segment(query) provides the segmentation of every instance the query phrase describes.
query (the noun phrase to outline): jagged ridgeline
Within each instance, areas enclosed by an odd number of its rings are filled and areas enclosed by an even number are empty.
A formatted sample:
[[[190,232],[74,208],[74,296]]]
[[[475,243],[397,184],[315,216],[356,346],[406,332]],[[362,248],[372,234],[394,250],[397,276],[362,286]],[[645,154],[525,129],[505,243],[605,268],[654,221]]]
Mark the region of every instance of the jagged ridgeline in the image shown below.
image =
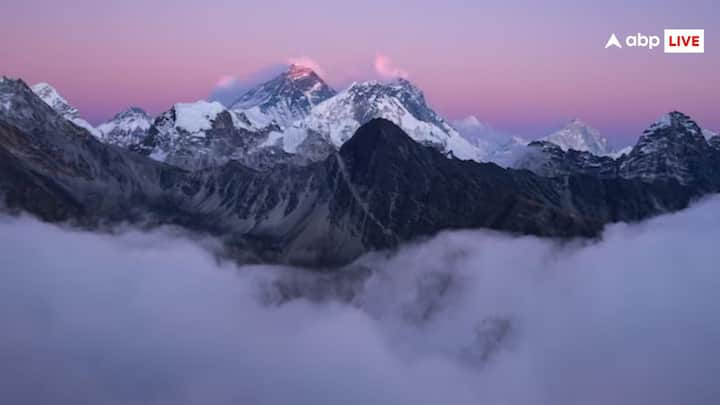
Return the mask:
[[[120,147],[99,138],[43,101],[23,81],[4,78],[0,82],[0,193],[4,210],[15,213],[27,212],[49,222],[65,222],[90,229],[127,222],[149,227],[164,224],[176,225],[223,238],[230,254],[240,262],[290,263],[316,267],[344,265],[368,251],[392,248],[402,242],[428,236],[445,229],[480,228],[551,237],[597,237],[606,223],[639,220],[657,214],[685,208],[693,199],[720,189],[720,155],[715,138],[708,141],[696,123],[681,113],[670,113],[646,131],[632,150],[615,160],[541,143],[531,145],[532,155],[526,165],[536,171],[505,169],[494,164],[458,159],[453,152],[432,142],[426,142],[386,119],[355,120],[353,133],[312,158],[296,162],[281,140],[277,145],[278,162],[253,166],[248,158],[229,158],[196,167],[166,162],[146,150]],[[183,130],[213,114],[225,126],[247,125],[246,132],[235,132],[236,142],[250,149],[272,139],[273,130],[256,132],[252,119],[207,102],[203,113],[184,123]],[[161,120],[176,130],[184,105],[177,105],[166,115],[156,118],[151,126],[158,127]],[[141,128],[147,121],[144,112],[132,110],[115,118]],[[342,92],[319,103],[312,111],[339,97]],[[216,128],[198,129],[207,136]],[[318,135],[319,139],[332,140],[334,136]],[[408,84],[396,83],[397,91]],[[274,119],[269,126],[281,127]]]

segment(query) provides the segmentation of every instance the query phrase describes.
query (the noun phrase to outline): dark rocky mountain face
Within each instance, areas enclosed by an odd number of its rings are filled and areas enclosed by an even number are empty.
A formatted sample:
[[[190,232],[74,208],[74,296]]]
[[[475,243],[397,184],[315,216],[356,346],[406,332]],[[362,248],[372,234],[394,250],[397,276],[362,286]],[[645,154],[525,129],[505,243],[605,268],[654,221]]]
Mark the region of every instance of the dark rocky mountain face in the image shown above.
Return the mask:
[[[0,195],[4,208],[13,212],[27,211],[47,221],[67,222],[94,229],[123,221],[148,226],[172,224],[218,236],[225,241],[230,255],[238,261],[291,263],[312,266],[333,266],[345,264],[370,250],[394,248],[398,243],[430,235],[445,229],[482,228],[553,237],[596,236],[608,222],[640,220],[652,215],[684,208],[694,198],[708,191],[706,183],[680,182],[675,179],[575,174],[546,178],[524,170],[506,170],[495,165],[450,159],[433,148],[421,146],[391,122],[380,119],[369,121],[338,151],[323,161],[302,166],[283,163],[264,170],[252,169],[234,160],[221,166],[194,171],[177,168],[111,145],[104,144],[66,120],[36,97],[23,82],[3,80],[0,85]],[[700,166],[717,164],[717,154],[709,154]]]
[[[692,191],[675,183],[650,184],[626,179],[603,179],[593,176],[576,174],[559,178],[544,178],[527,171],[507,170],[495,165],[448,159],[434,149],[420,146],[413,142],[397,127],[384,120],[375,120],[364,126],[342,148],[335,162],[329,163],[344,175],[347,191],[339,194],[356,202],[340,211],[354,213],[366,220],[353,222],[364,223],[366,243],[374,248],[389,246],[392,241],[401,241],[435,233],[442,229],[485,228],[509,231],[517,233],[559,237],[596,235],[607,222],[638,220],[652,214],[659,206],[661,210],[682,209],[689,201]]]

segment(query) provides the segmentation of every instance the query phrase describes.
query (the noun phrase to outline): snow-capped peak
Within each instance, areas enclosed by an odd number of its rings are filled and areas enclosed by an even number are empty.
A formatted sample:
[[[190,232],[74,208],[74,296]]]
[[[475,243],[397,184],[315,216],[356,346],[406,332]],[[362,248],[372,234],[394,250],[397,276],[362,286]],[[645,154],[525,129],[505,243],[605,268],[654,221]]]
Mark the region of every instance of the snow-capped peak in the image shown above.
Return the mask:
[[[569,122],[561,129],[541,139],[555,144],[565,151],[572,150],[588,152],[598,156],[605,156],[612,152],[608,146],[608,140],[600,135],[599,131],[588,125],[579,119],[574,119]]]
[[[630,154],[622,163],[620,169],[621,175],[639,177],[650,180],[661,178],[673,179],[684,185],[699,179],[704,175],[702,170],[698,171],[692,166],[694,162],[709,151],[709,145],[697,123],[688,116],[678,111],[674,111],[664,115],[645,130]]]
[[[673,116],[674,113],[666,113],[650,125],[649,129],[653,129],[669,127],[672,126],[673,122],[675,118]]]
[[[318,105],[313,111],[307,122],[308,127],[317,131],[327,133],[332,144],[338,147],[348,140],[360,126],[374,118],[385,118],[397,124],[417,140],[424,143],[437,143],[444,144],[447,138],[458,133],[426,105],[423,93],[407,82],[394,81],[389,83],[373,81],[359,83],[354,83],[334,97]]]
[[[674,120],[681,118],[681,116],[676,112],[669,112],[671,113],[666,113],[659,118],[654,124],[657,126],[670,126]]]
[[[690,117],[678,111],[674,111],[665,114],[648,127],[644,132],[646,133],[650,133],[668,128],[683,129],[680,133],[689,133],[693,135],[703,135],[703,131],[698,126]]]
[[[136,107],[132,107],[117,114],[110,120],[98,126],[98,130],[102,133],[102,138],[104,142],[124,147],[137,144],[144,139],[152,123],[152,118],[142,109]]]
[[[94,136],[97,138],[101,138],[102,134],[87,121],[80,117],[79,111],[75,107],[71,106],[65,98],[61,96],[59,92],[54,87],[47,83],[42,82],[36,84],[31,87],[32,91],[41,99],[58,113],[68,120],[72,122],[76,125],[89,131]]]
[[[232,104],[231,109],[235,111],[245,113],[254,122],[259,124],[270,125],[273,121],[282,127],[287,128],[295,122],[303,119],[308,116],[313,107],[335,95],[335,91],[323,81],[317,73],[308,67],[295,64],[290,66],[287,70],[274,78],[251,89],[244,94]]]
[[[297,80],[311,75],[316,74],[312,68],[308,67],[298,64],[291,64],[288,69],[287,74],[288,78],[293,80]]]
[[[308,138],[309,134],[318,134],[328,143],[338,148],[351,137],[360,126],[375,118],[384,118],[398,125],[412,138],[418,142],[438,149],[450,155],[463,159],[482,160],[482,154],[476,147],[466,140],[440,116],[427,106],[422,92],[405,79],[400,79],[387,83],[372,81],[352,84],[346,89],[316,106],[308,117],[283,131],[271,133],[263,146],[280,145],[287,153],[297,153],[300,145]]]
[[[664,145],[680,142],[688,145],[692,144],[698,147],[707,146],[707,142],[702,131],[695,121],[688,116],[678,111],[674,111],[669,113],[665,114],[649,126],[643,133],[633,151],[643,154],[652,154],[664,148]]]
[[[131,118],[145,118],[150,119],[151,117],[142,108],[136,107],[130,107],[125,110],[115,115],[112,120],[119,120]]]
[[[66,99],[59,94],[59,93],[54,87],[47,83],[43,82],[36,84],[31,87],[32,91],[47,104],[59,113],[69,119],[79,118],[79,111],[70,105]]]

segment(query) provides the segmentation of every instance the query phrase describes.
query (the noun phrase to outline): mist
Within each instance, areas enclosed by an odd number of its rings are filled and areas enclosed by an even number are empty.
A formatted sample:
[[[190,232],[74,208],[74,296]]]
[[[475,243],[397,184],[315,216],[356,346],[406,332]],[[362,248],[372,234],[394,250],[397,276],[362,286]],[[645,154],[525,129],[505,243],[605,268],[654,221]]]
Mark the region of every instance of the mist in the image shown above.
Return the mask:
[[[641,404],[716,404],[720,399],[716,375],[720,369],[720,251],[720,197],[701,201],[684,212],[662,216],[640,224],[609,226],[601,240],[565,242],[480,231],[450,231],[390,252],[369,254],[337,274],[319,274],[282,266],[238,266],[215,258],[212,240],[191,239],[166,229],[149,232],[126,230],[112,235],[81,232],[24,218],[0,217],[0,403],[207,404],[404,404]]]

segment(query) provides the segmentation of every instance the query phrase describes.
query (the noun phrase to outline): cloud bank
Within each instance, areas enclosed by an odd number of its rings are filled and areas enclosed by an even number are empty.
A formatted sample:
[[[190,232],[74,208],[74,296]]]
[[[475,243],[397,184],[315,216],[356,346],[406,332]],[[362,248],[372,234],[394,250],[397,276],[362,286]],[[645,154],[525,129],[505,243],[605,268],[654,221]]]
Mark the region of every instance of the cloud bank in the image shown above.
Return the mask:
[[[232,404],[241,403],[392,404],[498,404],[715,404],[720,397],[716,374],[720,360],[719,275],[720,199],[715,197],[679,214],[663,216],[639,225],[610,226],[601,242],[562,244],[532,237],[516,238],[488,232],[449,232],[391,253],[367,255],[346,272],[319,275],[279,266],[238,267],[215,259],[205,245],[161,231],[146,233],[128,231],[112,236],[72,231],[26,219],[0,218],[0,403]]]

